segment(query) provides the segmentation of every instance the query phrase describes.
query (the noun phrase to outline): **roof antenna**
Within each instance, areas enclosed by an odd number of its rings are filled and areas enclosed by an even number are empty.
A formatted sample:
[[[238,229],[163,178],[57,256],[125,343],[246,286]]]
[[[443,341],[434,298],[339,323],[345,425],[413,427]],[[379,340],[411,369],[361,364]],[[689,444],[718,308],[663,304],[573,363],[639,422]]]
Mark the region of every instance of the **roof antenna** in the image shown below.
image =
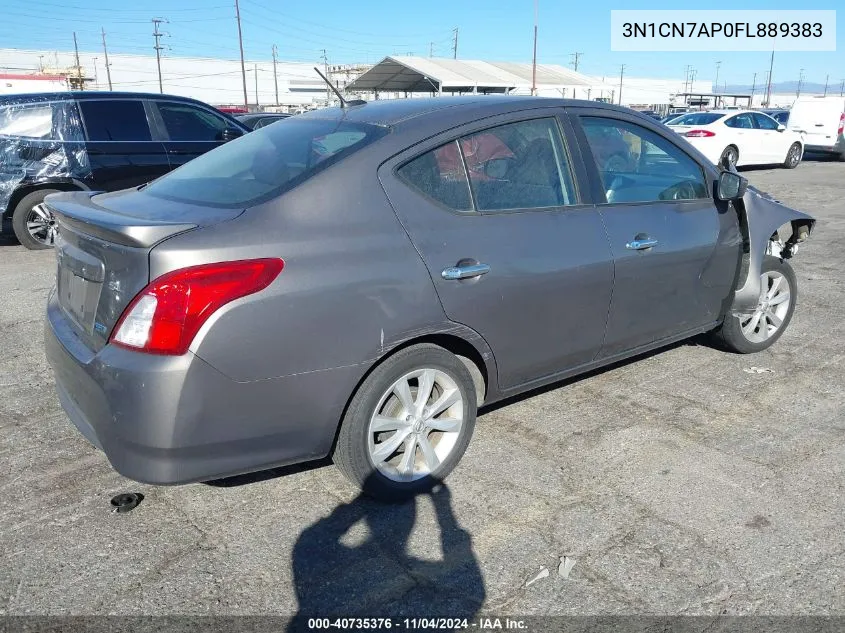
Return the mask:
[[[313,68],[328,86],[336,95],[340,102],[340,107],[343,108],[347,107],[347,102],[341,94],[325,75],[316,67]]]

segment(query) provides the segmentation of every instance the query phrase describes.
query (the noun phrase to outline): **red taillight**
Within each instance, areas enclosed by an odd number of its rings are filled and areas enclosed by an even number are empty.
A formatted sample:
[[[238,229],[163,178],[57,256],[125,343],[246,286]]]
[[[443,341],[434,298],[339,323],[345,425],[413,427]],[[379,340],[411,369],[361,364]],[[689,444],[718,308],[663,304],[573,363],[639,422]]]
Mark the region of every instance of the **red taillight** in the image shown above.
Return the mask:
[[[843,130],[845,130],[845,113],[840,114],[840,119],[837,132],[837,136],[839,136],[843,135]]]
[[[154,280],[137,295],[125,310],[114,329],[110,341],[116,345],[129,349],[157,354],[180,355],[185,353],[202,325],[218,309],[231,301],[261,291],[272,283],[285,266],[283,260],[270,258],[224,262],[195,266],[170,272]]]
[[[715,133],[711,131],[707,130],[699,129],[694,130],[690,130],[684,134],[685,137],[698,138],[705,138],[714,137]]]

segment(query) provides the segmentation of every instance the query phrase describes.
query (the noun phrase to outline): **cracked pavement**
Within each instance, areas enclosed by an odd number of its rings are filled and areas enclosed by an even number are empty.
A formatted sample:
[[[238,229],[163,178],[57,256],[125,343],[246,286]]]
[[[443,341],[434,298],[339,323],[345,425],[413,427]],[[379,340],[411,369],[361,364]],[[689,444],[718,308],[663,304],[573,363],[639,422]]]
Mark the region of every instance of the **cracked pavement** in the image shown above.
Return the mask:
[[[158,489],[120,477],[67,421],[58,404],[42,349],[42,311],[55,270],[52,252],[28,252],[4,234],[0,242],[0,614],[228,614],[357,613],[374,617],[403,613],[469,616],[480,611],[502,615],[563,614],[845,614],[845,496],[845,397],[843,391],[845,293],[841,273],[845,268],[845,164],[807,161],[794,170],[746,170],[751,183],[819,219],[815,233],[793,261],[799,283],[798,307],[788,331],[772,349],[754,356],[730,355],[696,340],[561,383],[482,412],[470,448],[445,490],[404,506],[382,506],[360,498],[330,465],[295,467],[217,483]],[[144,493],[144,502],[128,515],[110,513],[109,497],[130,490]],[[556,574],[560,555],[577,560],[568,580]],[[552,573],[526,587],[543,565]],[[750,366],[772,369],[774,373],[746,374]]]

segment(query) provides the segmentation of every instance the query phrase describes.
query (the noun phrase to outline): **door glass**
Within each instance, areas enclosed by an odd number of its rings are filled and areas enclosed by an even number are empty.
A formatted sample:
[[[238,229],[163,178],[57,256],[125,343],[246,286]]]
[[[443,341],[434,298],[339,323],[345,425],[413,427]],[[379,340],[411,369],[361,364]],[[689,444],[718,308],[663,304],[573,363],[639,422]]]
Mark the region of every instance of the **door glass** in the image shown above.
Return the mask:
[[[777,130],[779,124],[773,119],[768,116],[758,113],[753,113],[752,115],[757,127],[764,130]]]
[[[171,141],[222,141],[222,131],[231,126],[225,119],[205,110],[187,104],[173,103],[156,103],[163,120],[166,130]]]
[[[140,100],[131,100],[123,101],[111,100],[81,100],[79,104],[82,111],[88,135],[89,141],[151,141],[151,134],[143,104]]]
[[[744,113],[732,117],[725,121],[725,125],[732,128],[753,129],[754,127],[753,121],[750,113]]]
[[[467,178],[457,141],[454,141],[420,156],[401,167],[398,171],[399,176],[407,183],[425,195],[452,210],[464,212],[473,210]]]
[[[701,166],[679,148],[663,137],[639,125],[622,120],[594,117],[583,117],[581,121],[604,187],[607,203],[622,203],[710,198]]]
[[[548,118],[525,121],[491,128],[460,139],[460,146],[465,162],[477,209],[481,211],[493,211],[555,207],[575,204],[576,200],[569,165],[555,119]]]

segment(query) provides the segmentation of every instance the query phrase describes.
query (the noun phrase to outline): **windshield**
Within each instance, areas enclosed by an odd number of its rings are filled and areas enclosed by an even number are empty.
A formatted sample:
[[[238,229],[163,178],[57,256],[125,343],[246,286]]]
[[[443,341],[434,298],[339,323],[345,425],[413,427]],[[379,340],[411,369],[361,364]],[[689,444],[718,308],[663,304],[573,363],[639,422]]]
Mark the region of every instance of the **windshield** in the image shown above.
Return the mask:
[[[701,112],[699,113],[692,113],[684,115],[670,121],[670,125],[708,125],[724,117],[724,114],[716,113]]]
[[[387,128],[334,120],[300,119],[291,117],[245,135],[199,157],[150,184],[145,190],[149,194],[176,201],[223,207],[247,207],[262,203],[303,182],[326,167],[343,159],[387,133]]]

